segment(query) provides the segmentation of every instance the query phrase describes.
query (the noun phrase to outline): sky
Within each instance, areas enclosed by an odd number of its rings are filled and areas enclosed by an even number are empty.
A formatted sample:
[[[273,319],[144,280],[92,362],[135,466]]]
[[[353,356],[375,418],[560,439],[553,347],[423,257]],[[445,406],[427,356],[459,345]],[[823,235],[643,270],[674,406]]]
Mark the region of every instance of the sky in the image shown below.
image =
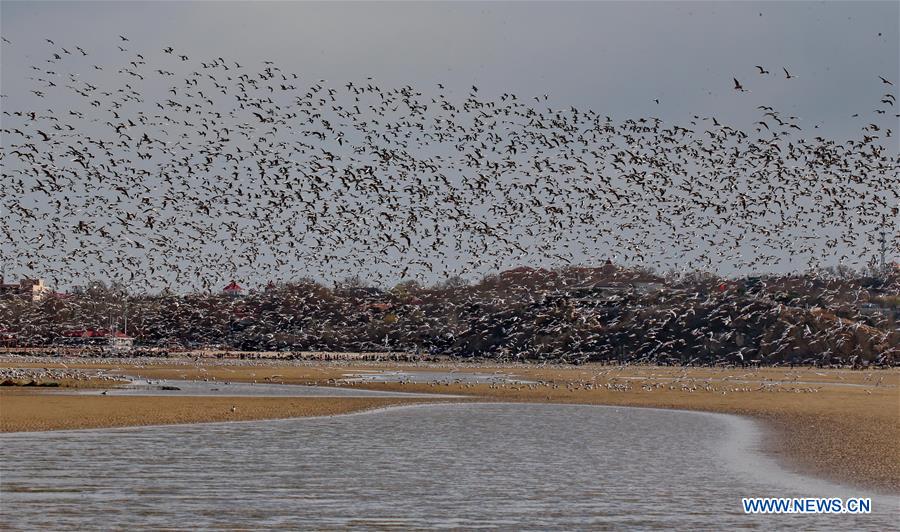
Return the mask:
[[[853,127],[846,112],[880,91],[875,74],[898,80],[900,2],[409,2],[393,3],[379,2],[5,2],[0,9],[2,34],[16,44],[15,54],[4,48],[1,84],[11,99],[30,62],[45,51],[44,35],[102,53],[112,36],[126,33],[133,49],[155,49],[168,44],[204,57],[222,56],[246,62],[273,60],[284,69],[335,82],[372,77],[387,84],[424,86],[440,83],[465,89],[474,84],[487,92],[514,92],[533,96],[548,94],[558,102],[623,117],[649,114],[677,120],[694,113],[721,115],[751,111],[751,105],[736,106],[731,77],[739,78],[756,101],[794,112],[810,123],[822,123],[828,130]],[[790,84],[778,83],[784,66],[797,78]],[[775,77],[760,77],[754,65],[764,65]]]
[[[434,87],[438,82],[463,95],[474,84],[482,94],[516,93],[524,97],[548,95],[549,106],[589,108],[617,119],[650,115],[681,124],[698,114],[747,125],[758,119],[757,105],[769,105],[799,117],[800,124],[836,139],[857,137],[861,123],[851,115],[869,108],[885,90],[877,77],[900,81],[900,2],[363,2],[4,2],[0,3],[0,33],[13,44],[0,47],[0,90],[3,108],[14,109],[27,103],[31,65],[47,56],[45,38],[90,50],[94,62],[101,64],[115,60],[109,43],[126,34],[132,50],[156,50],[169,45],[198,57],[223,57],[249,65],[272,60],[283,69],[336,85],[369,77],[390,86]],[[750,92],[734,92],[732,78],[737,78]],[[754,65],[762,65],[772,74],[761,76]],[[782,67],[795,77],[786,83]],[[898,151],[897,140],[887,148]]]

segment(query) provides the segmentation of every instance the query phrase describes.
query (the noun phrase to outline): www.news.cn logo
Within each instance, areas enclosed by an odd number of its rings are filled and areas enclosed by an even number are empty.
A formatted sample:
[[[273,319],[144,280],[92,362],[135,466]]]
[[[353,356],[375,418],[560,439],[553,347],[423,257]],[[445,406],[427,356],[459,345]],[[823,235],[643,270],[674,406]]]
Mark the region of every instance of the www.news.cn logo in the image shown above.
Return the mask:
[[[745,514],[866,514],[871,513],[871,498],[853,498],[843,499],[835,497],[831,498],[741,498]]]

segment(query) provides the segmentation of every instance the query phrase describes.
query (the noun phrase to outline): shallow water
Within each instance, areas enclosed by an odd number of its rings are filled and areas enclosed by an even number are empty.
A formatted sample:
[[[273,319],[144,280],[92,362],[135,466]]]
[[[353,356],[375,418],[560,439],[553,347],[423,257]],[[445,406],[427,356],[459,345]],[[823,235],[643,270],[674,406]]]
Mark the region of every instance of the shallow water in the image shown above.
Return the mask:
[[[865,388],[874,388],[880,386],[886,388],[897,387],[892,384],[860,383],[850,383],[835,381],[817,381],[807,380],[803,381],[787,380],[755,380],[733,379],[717,379],[710,382],[713,382],[718,385],[739,384],[751,384],[757,387],[764,383],[767,386],[812,386],[823,387],[827,386],[842,387]],[[701,383],[706,381],[706,379],[698,378],[685,379],[680,377],[655,377],[633,376],[614,376],[614,378],[619,380],[642,381],[650,380],[656,382],[673,382],[680,381],[688,383]]]
[[[313,528],[400,526],[405,527],[490,527],[516,529],[793,527],[803,529],[887,530],[895,526],[900,515],[895,499],[875,498],[872,516],[745,516],[741,510],[741,496],[871,496],[865,491],[850,489],[781,471],[771,460],[759,458],[754,451],[760,433],[751,422],[731,416],[659,410],[565,405],[513,404],[459,404],[406,407],[353,415],[274,421],[207,424],[121,429],[1,435],[0,518],[5,525],[26,529],[130,528],[137,525],[154,528],[268,527]]]
[[[534,382],[498,372],[491,373],[456,371],[402,371],[376,370],[374,371],[361,371],[345,374],[341,380],[345,382],[359,382],[392,383],[404,382],[413,383],[429,383],[433,382],[444,383],[483,384],[525,384]]]
[[[156,396],[249,397],[420,397],[430,397],[434,398],[459,397],[454,395],[396,392],[358,389],[350,387],[314,386],[283,384],[202,381],[188,380],[167,380],[159,379],[150,381],[137,379],[122,387],[105,390],[106,395]],[[61,388],[49,390],[49,393],[72,395],[95,395],[105,392],[94,389]]]

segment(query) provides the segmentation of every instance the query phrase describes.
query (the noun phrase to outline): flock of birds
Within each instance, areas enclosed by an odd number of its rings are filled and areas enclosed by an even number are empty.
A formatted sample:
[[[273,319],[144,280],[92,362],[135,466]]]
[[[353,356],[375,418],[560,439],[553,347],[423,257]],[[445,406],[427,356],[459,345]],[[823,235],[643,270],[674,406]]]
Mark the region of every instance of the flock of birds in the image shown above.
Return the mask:
[[[852,115],[861,124],[858,138],[841,141],[821,136],[795,116],[761,105],[757,122],[744,130],[711,116],[694,116],[682,125],[647,116],[619,121],[590,109],[549,108],[548,95],[528,99],[511,93],[488,97],[474,85],[461,97],[440,83],[435,89],[381,86],[371,78],[333,86],[263,61],[257,68],[222,57],[199,58],[168,45],[152,52],[131,50],[127,36],[117,37],[115,64],[94,64],[91,50],[46,38],[46,57],[31,65],[29,95],[16,95],[23,108],[3,107],[0,242],[5,270],[64,282],[84,274],[140,286],[218,286],[224,277],[284,278],[318,273],[331,278],[382,268],[404,278],[499,268],[512,263],[568,264],[610,257],[620,263],[689,269],[761,268],[796,256],[813,263],[859,262],[879,250],[878,231],[887,229],[896,248],[900,163],[894,129],[898,116],[893,81],[872,77],[885,90],[872,112]],[[16,54],[16,44],[3,38],[3,53]],[[785,68],[784,84],[797,77]],[[747,91],[736,77],[733,90]]]
[[[6,367],[0,369],[0,385],[26,385],[30,383],[38,384],[50,382],[70,381],[83,382],[115,383],[124,380],[121,376],[110,375],[106,370],[89,370],[64,367],[60,368],[40,368]]]
[[[306,383],[311,386],[350,387],[361,386],[365,388],[380,382],[414,386],[419,385],[473,389],[478,385],[487,385],[489,389],[530,392],[545,390],[549,393],[594,391],[631,392],[675,391],[691,393],[712,393],[719,394],[760,392],[767,393],[817,393],[825,386],[856,386],[865,388],[867,393],[886,385],[883,375],[877,378],[874,373],[868,373],[862,383],[846,384],[841,382],[804,380],[800,374],[785,373],[783,377],[775,379],[752,372],[741,374],[727,374],[703,378],[690,376],[685,372],[677,376],[663,376],[657,375],[631,376],[621,375],[628,366],[617,366],[594,372],[590,378],[575,378],[526,380],[496,371],[492,373],[468,373],[462,377],[455,375],[456,369],[446,371],[443,376],[440,365],[423,374],[428,378],[422,378],[415,372],[399,375],[395,381],[387,374],[381,374],[389,379],[381,381],[373,380],[373,373],[360,380],[356,375],[339,379],[315,380]],[[105,370],[91,370],[63,368],[12,368],[0,368],[0,382],[17,384],[75,381],[101,383],[143,380],[140,376],[111,375]],[[208,361],[217,366],[241,366],[242,362],[234,360],[224,361]],[[142,363],[148,367],[160,363],[159,359],[143,359]],[[279,382],[279,374],[263,379],[267,383]],[[176,365],[184,360],[175,359],[162,362]],[[201,379],[205,382],[216,381],[215,377]],[[162,387],[177,392],[178,387]],[[153,380],[147,380],[148,385],[154,385]],[[119,362],[119,358],[105,360]],[[230,412],[237,412],[233,405]]]

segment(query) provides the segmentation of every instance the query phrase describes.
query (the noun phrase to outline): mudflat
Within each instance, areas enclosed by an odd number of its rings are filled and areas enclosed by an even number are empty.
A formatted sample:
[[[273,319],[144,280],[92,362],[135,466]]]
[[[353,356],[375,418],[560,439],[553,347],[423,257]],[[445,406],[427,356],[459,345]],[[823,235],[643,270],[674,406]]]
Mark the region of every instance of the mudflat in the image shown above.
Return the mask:
[[[25,391],[6,391],[0,392],[0,431],[7,432],[100,428],[206,422],[239,421],[282,418],[336,415],[427,401],[425,399],[309,397],[293,398],[271,397],[154,397],[136,396],[64,395]]]

